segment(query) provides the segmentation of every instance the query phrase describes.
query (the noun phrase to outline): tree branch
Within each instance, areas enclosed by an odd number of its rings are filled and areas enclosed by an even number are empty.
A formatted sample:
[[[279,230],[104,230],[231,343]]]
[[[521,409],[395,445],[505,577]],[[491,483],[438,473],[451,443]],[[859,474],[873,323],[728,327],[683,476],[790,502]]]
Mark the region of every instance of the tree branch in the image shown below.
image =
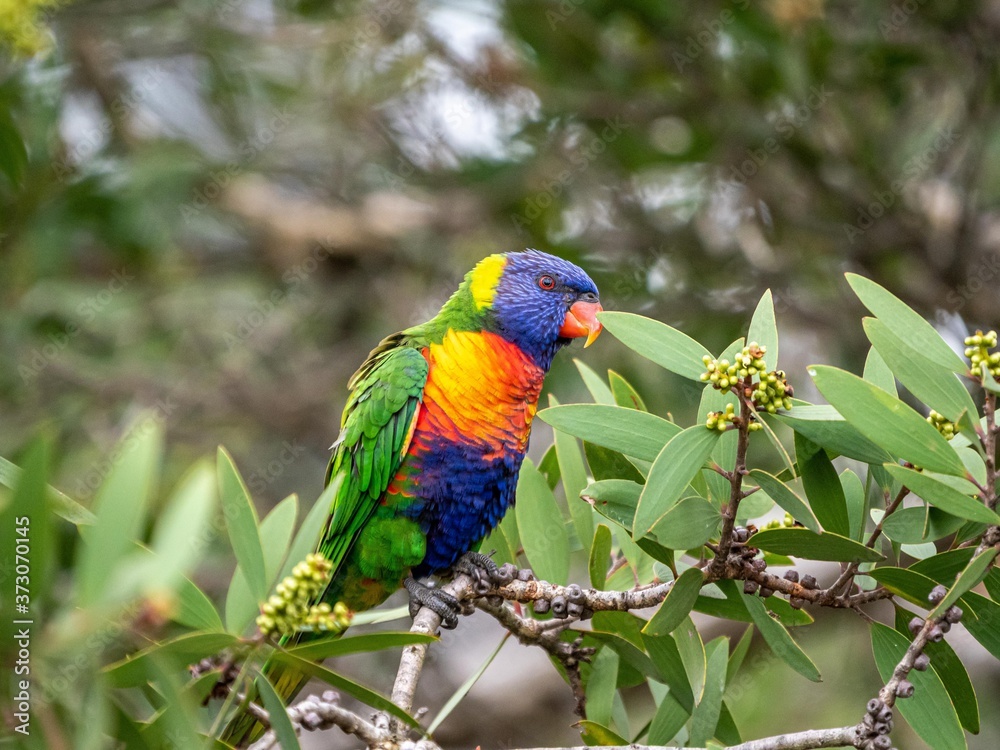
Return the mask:
[[[819,748],[835,748],[853,745],[855,734],[855,726],[828,729],[811,730],[774,736],[750,741],[728,747],[727,750],[811,750]],[[674,746],[652,746],[633,744],[628,746],[629,750],[674,750]],[[559,750],[621,750],[610,746],[568,747]],[[688,750],[706,750],[703,748],[694,748]],[[535,748],[531,750],[544,750],[541,748]]]
[[[576,701],[575,711],[581,718],[585,718],[586,697],[579,664],[590,659],[596,649],[582,646],[577,642],[562,641],[559,634],[577,620],[574,618],[564,618],[545,621],[522,617],[504,604],[492,604],[486,599],[480,599],[475,603],[479,609],[491,615],[523,644],[540,646],[563,665]]]
[[[426,655],[428,644],[414,644],[404,647],[391,696],[392,702],[407,712],[411,712],[415,693]],[[440,615],[425,607],[419,610],[413,621],[409,632],[431,634],[437,633],[441,623]],[[450,594],[460,601],[466,601],[474,597],[474,581],[469,575],[460,574],[443,586],[442,590]]]
[[[346,733],[357,737],[372,747],[389,739],[389,735],[351,711],[343,708],[337,704],[338,696],[334,691],[325,691],[321,699],[311,695],[286,710],[298,733],[303,729],[312,731],[338,727]],[[269,750],[280,747],[276,736],[273,730],[269,730],[248,750]],[[269,722],[269,717],[263,708],[253,714],[262,721]]]

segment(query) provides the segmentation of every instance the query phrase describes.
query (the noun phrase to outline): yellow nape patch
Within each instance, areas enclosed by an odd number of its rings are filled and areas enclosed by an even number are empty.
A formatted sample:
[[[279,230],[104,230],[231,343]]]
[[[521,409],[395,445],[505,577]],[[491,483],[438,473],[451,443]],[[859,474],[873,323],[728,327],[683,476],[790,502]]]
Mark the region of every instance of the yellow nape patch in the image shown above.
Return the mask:
[[[491,305],[494,297],[495,291],[506,265],[506,258],[501,254],[494,254],[484,259],[477,264],[471,273],[470,289],[477,309],[481,310]]]

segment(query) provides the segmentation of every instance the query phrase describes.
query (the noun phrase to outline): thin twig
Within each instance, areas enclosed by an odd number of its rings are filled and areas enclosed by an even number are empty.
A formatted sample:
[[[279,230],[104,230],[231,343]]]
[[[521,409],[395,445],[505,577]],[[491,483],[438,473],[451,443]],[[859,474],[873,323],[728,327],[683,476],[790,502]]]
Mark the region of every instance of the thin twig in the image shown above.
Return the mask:
[[[742,482],[747,473],[746,460],[749,443],[750,424],[753,417],[753,409],[749,396],[751,385],[741,380],[733,390],[740,404],[740,415],[739,419],[736,458],[733,470],[728,477],[731,486],[729,500],[721,513],[723,519],[717,553],[709,566],[709,574],[717,578],[721,577],[726,567],[733,539],[733,532],[740,502],[744,496],[742,489]]]

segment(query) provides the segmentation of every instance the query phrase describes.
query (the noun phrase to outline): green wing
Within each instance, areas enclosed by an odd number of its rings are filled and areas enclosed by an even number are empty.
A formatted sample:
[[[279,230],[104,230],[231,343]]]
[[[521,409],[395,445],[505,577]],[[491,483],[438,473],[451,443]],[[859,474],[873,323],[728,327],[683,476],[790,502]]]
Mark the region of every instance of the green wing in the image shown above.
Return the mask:
[[[334,499],[329,518],[318,547],[336,571],[396,473],[409,444],[420,406],[429,368],[420,350],[409,344],[404,334],[396,334],[383,340],[349,381],[350,394],[342,419],[341,433],[335,444],[327,474],[327,484],[342,476],[341,486]]]

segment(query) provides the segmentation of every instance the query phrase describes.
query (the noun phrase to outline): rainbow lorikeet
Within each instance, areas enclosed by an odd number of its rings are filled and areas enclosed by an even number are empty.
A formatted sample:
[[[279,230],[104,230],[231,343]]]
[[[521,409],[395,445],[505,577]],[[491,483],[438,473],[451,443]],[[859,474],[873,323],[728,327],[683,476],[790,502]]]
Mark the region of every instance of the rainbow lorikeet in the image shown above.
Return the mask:
[[[333,575],[321,599],[332,605],[341,601],[356,612],[377,606],[404,584],[411,596],[411,611],[427,605],[442,615],[444,626],[455,626],[458,602],[416,579],[448,571],[483,540],[511,507],[543,380],[557,351],[575,338],[585,337],[588,346],[601,331],[598,288],[583,270],[568,261],[534,250],[492,255],[479,262],[432,320],[383,339],[349,381],[350,393],[327,473],[327,483],[343,478],[316,548],[333,564]],[[276,664],[265,667],[280,695],[288,701],[307,679]],[[223,739],[235,744],[249,740],[262,729],[253,719],[243,715],[230,724]]]

